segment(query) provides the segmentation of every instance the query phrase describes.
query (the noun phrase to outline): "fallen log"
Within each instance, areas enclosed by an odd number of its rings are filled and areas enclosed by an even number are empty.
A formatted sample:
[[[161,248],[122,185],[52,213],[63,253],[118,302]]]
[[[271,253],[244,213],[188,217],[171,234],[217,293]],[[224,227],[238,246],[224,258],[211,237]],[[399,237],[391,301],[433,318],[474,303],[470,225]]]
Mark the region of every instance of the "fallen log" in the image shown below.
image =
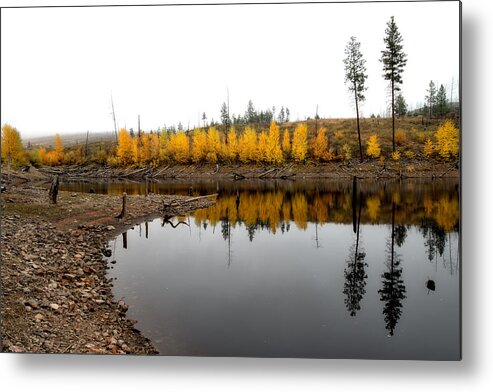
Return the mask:
[[[279,169],[275,168],[271,168],[273,169],[268,170],[265,172],[259,175],[258,178],[261,178]]]
[[[167,204],[165,200],[163,200],[163,208],[167,208],[175,206],[179,206],[195,201],[203,199],[205,199],[218,196],[217,192],[216,194],[211,194],[202,196],[194,197],[183,200],[174,199],[172,200],[168,203]]]
[[[160,170],[156,173],[151,176],[154,178],[158,176],[163,172],[169,168],[170,166],[171,165],[167,165],[167,166]]]

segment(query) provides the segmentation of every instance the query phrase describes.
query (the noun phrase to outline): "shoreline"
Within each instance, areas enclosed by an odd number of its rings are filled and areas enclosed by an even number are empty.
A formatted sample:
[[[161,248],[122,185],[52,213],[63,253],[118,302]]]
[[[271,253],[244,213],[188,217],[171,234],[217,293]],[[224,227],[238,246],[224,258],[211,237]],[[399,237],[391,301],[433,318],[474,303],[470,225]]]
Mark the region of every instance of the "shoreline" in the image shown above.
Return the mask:
[[[121,196],[76,193],[60,190],[57,205],[48,204],[48,193],[45,189],[27,185],[17,186],[12,185],[2,195],[2,314],[2,352],[125,354],[152,355],[160,354],[150,341],[139,332],[137,322],[126,317],[127,304],[112,296],[112,283],[105,273],[110,267],[108,260],[111,250],[107,249],[109,241],[136,224],[165,215],[178,215],[214,204],[208,198],[180,204],[189,197],[167,195],[127,196],[127,216],[121,221],[114,217],[121,212]]]
[[[460,170],[456,161],[449,162],[435,161],[366,161],[362,163],[352,160],[347,162],[309,163],[304,164],[292,163],[282,166],[246,164],[237,165],[233,164],[212,164],[208,163],[177,165],[168,165],[161,167],[143,167],[133,166],[126,168],[115,168],[95,165],[79,166],[41,167],[37,169],[32,168],[28,170],[40,175],[49,176],[58,175],[65,180],[121,179],[152,180],[185,179],[203,179],[210,178],[238,180],[245,179],[272,179],[291,180],[308,178],[333,179],[342,179],[356,177],[363,179],[408,178],[459,178]]]

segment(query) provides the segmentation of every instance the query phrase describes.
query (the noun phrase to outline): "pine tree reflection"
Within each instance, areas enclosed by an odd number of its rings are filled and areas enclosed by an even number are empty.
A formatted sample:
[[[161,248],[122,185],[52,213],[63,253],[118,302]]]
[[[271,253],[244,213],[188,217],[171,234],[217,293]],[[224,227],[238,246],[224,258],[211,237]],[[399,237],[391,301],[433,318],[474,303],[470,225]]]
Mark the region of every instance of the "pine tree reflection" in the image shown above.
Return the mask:
[[[344,301],[349,314],[354,317],[361,308],[360,303],[366,291],[365,289],[367,276],[365,270],[367,265],[364,261],[366,254],[360,243],[360,229],[362,202],[362,196],[360,192],[359,201],[359,206],[357,214],[356,211],[356,207],[357,201],[354,195],[352,204],[354,211],[353,215],[354,217],[354,230],[356,234],[355,242],[350,247],[348,263],[347,267],[344,271],[345,280],[343,294],[347,295]],[[353,186],[353,192],[355,192],[355,186]]]
[[[388,270],[382,276],[382,283],[383,287],[378,291],[380,294],[380,300],[384,302],[384,306],[383,311],[386,328],[389,332],[389,336],[393,336],[395,328],[402,313],[402,300],[405,298],[406,288],[402,279],[401,257],[395,251],[395,203],[393,200],[392,205],[392,215],[391,238],[387,243],[387,266]]]

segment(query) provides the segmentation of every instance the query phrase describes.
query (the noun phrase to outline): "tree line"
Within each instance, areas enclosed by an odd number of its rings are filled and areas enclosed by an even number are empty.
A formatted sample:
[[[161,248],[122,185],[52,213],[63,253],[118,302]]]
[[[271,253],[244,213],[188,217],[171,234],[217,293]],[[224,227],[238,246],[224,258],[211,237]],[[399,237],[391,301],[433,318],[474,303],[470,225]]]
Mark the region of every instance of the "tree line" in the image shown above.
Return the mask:
[[[157,165],[170,162],[178,163],[201,162],[217,163],[228,162],[281,164],[287,161],[304,162],[308,160],[323,162],[335,160],[350,160],[355,154],[361,162],[366,158],[382,158],[381,141],[377,132],[372,134],[364,141],[361,134],[360,107],[365,100],[367,74],[360,44],[353,35],[346,46],[344,62],[345,77],[344,81],[354,101],[355,107],[358,148],[355,152],[351,138],[339,143],[337,132],[331,140],[327,128],[316,125],[315,134],[309,134],[306,123],[293,124],[291,128],[280,132],[279,124],[289,123],[291,114],[289,108],[282,106],[276,116],[276,107],[258,111],[250,100],[243,115],[229,115],[229,100],[221,105],[221,126],[212,119],[208,124],[206,112],[202,114],[203,127],[184,132],[183,124],[148,133],[139,131],[137,135],[132,129],[123,128],[117,133],[115,121],[116,148],[100,148],[94,160],[100,163],[125,166],[134,164]],[[396,118],[407,114],[407,104],[401,92],[402,76],[408,58],[403,49],[403,39],[392,15],[387,25],[384,38],[385,47],[382,51],[380,60],[383,66],[383,78],[388,81],[391,99],[392,131],[392,152],[390,158],[400,160],[402,151],[396,148],[405,137],[402,130],[396,128]],[[77,163],[88,158],[87,146],[65,151],[60,136],[56,135],[54,149],[41,148],[24,152],[18,130],[6,123],[2,128],[2,159],[9,165],[31,163],[50,165]],[[459,152],[459,132],[452,120],[445,120],[435,134],[424,141],[421,153],[426,158],[438,157],[448,159],[457,157]],[[443,118],[449,108],[443,84],[437,89],[433,81],[430,81],[425,99],[427,116],[431,119]],[[416,153],[412,151],[404,151],[408,158],[416,157]],[[315,121],[319,119],[317,110]]]

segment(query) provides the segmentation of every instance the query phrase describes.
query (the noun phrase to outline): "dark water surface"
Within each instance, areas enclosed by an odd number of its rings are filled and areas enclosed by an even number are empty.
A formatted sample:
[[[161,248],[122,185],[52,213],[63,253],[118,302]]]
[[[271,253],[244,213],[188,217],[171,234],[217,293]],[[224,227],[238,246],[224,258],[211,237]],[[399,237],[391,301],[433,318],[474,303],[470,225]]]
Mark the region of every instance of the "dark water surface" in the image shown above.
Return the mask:
[[[115,279],[114,294],[117,299],[123,298],[130,306],[127,316],[138,321],[137,327],[165,355],[349,358],[456,360],[460,358],[460,314],[459,205],[458,184],[456,180],[438,181],[364,182],[355,185],[350,181],[208,182],[156,183],[148,184],[148,189],[156,193],[206,194],[220,192],[216,205],[170,221],[159,219],[136,226],[110,244],[116,263],[108,274]],[[102,183],[98,184],[63,184],[62,189],[111,193],[145,193],[145,183]]]

